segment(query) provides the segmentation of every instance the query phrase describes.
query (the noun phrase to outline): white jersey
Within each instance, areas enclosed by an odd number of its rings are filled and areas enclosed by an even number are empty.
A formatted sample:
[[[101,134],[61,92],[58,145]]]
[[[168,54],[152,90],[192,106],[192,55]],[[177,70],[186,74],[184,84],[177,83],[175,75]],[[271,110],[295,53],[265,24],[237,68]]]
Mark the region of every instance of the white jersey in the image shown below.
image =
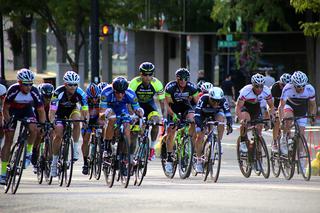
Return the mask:
[[[309,84],[305,86],[304,91],[301,93],[297,93],[295,88],[293,84],[289,83],[283,88],[282,94],[280,99],[285,101],[289,100],[291,102],[299,102],[303,101],[304,102],[307,100],[315,100],[315,90],[313,86]]]
[[[255,94],[253,90],[253,86],[254,85],[250,84],[248,85],[247,85],[240,90],[240,96],[239,94],[238,100],[241,100],[248,103],[255,104],[263,102],[261,101],[264,100],[268,100],[272,98],[270,89],[266,86],[264,86],[262,92],[258,95]]]

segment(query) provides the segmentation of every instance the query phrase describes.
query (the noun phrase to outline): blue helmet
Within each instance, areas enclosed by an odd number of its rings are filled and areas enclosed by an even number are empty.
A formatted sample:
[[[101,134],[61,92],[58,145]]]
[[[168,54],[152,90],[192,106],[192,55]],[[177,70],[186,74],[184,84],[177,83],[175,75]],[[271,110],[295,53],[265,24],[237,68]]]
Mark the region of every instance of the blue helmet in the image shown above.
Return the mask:
[[[87,87],[86,92],[87,96],[91,98],[96,98],[100,96],[101,91],[99,87],[94,83],[90,83]]]
[[[108,86],[108,83],[106,82],[101,82],[98,84],[98,88],[99,87],[101,91],[106,87]]]

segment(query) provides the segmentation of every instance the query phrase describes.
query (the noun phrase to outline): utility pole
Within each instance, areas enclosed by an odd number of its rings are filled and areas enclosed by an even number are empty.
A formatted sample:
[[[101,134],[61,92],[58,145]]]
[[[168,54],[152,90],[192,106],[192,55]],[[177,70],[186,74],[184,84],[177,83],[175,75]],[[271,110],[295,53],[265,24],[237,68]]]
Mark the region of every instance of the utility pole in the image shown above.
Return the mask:
[[[0,79],[1,81],[5,80],[4,63],[4,47],[3,30],[3,18],[1,12],[0,15],[0,66],[1,72],[0,71],[1,76]]]
[[[100,82],[99,71],[99,16],[98,18],[99,11],[99,7],[98,0],[91,0],[91,21],[90,19],[91,25],[91,82],[96,82],[96,83]]]

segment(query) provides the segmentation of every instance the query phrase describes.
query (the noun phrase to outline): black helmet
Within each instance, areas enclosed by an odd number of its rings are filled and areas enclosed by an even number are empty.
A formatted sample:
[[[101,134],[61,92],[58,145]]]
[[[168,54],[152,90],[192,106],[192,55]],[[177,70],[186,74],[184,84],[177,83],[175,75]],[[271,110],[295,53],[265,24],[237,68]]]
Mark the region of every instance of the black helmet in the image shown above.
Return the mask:
[[[42,96],[47,97],[51,97],[53,93],[54,89],[54,86],[52,84],[48,83],[43,83],[39,85],[38,88]]]
[[[154,73],[155,67],[152,63],[148,62],[143,62],[139,67],[139,71],[143,74],[147,74],[152,75]]]
[[[189,73],[188,69],[184,68],[180,68],[176,71],[175,75],[176,73],[176,77],[187,80],[189,80],[190,76],[190,71]]]
[[[126,91],[128,87],[128,82],[126,78],[120,76],[120,77],[115,78],[113,81],[112,86],[115,91],[120,92],[122,93]]]

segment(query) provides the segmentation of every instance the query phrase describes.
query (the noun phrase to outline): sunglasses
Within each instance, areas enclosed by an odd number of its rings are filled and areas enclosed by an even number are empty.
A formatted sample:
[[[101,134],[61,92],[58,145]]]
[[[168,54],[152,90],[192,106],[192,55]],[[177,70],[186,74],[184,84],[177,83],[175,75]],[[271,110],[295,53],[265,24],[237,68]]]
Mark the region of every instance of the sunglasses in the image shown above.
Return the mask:
[[[178,78],[178,80],[183,81],[188,81],[188,78]]]
[[[70,87],[77,87],[79,85],[77,84],[66,84]]]
[[[116,94],[124,94],[125,92],[126,91],[118,92],[120,91],[115,91]]]
[[[305,85],[303,86],[297,85],[299,86],[293,86],[297,89],[301,89],[305,87]]]
[[[22,85],[27,87],[28,86],[32,86],[34,84],[32,83],[22,83]]]
[[[254,88],[258,88],[261,89],[265,86],[264,85],[260,85],[254,84]]]
[[[210,97],[211,101],[218,103],[222,102],[221,101],[220,99],[215,99],[211,98]]]
[[[146,73],[141,74],[144,76],[152,76],[153,74],[152,73],[148,74]]]

